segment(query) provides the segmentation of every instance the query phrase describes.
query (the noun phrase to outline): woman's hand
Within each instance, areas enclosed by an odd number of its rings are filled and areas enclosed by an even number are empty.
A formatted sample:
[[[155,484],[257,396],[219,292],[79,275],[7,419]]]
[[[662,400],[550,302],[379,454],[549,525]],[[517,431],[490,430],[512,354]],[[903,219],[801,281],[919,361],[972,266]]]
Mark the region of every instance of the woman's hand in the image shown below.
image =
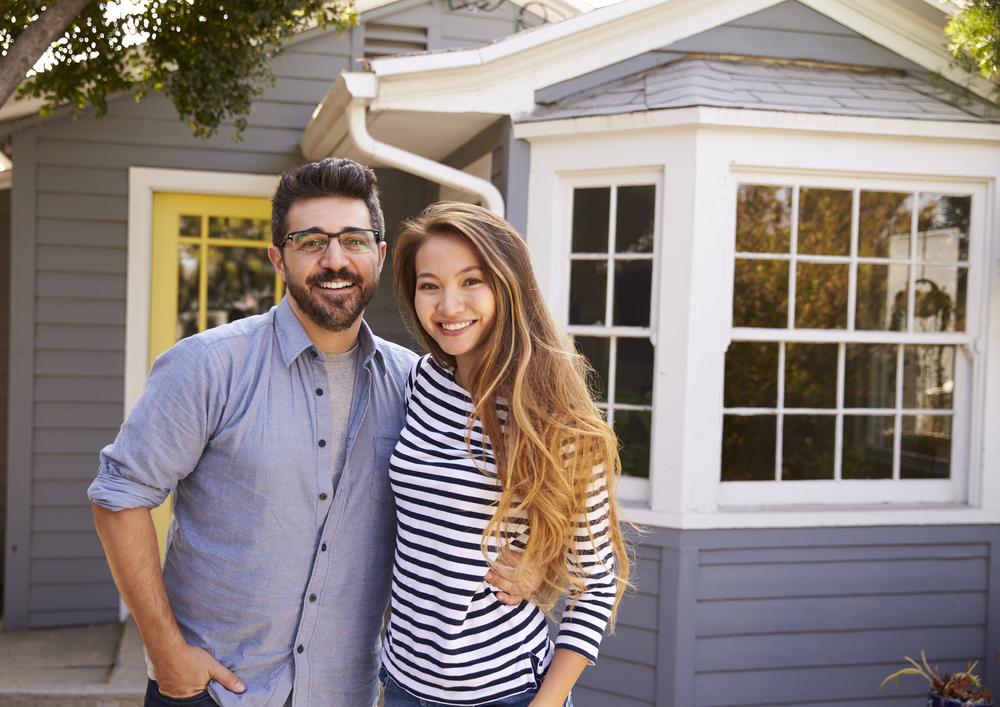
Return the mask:
[[[504,548],[500,553],[496,561],[486,575],[485,580],[501,590],[496,596],[499,601],[504,604],[514,606],[529,598],[538,588],[542,582],[542,573],[535,568],[525,568],[521,573],[521,582],[519,586],[516,582],[517,571],[524,554]]]

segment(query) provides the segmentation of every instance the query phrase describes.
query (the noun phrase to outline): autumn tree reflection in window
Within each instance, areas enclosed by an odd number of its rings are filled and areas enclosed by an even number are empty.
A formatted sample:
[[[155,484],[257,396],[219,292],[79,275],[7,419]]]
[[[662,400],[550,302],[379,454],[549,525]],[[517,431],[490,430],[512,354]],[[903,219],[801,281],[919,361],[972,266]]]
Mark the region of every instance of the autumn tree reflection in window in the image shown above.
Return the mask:
[[[831,188],[825,186],[741,184],[737,186],[732,341],[726,354],[722,457],[722,481],[895,480],[951,477],[957,345],[940,340],[941,335],[966,331],[971,196],[937,193]]]

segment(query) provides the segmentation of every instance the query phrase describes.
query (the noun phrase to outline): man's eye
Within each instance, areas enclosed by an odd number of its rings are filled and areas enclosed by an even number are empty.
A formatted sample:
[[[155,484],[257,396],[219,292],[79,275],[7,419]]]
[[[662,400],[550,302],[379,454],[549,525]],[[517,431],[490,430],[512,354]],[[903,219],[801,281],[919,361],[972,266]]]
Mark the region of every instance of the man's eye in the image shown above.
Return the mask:
[[[345,244],[351,246],[356,247],[360,247],[364,245],[364,242],[362,238],[354,236],[347,238]]]

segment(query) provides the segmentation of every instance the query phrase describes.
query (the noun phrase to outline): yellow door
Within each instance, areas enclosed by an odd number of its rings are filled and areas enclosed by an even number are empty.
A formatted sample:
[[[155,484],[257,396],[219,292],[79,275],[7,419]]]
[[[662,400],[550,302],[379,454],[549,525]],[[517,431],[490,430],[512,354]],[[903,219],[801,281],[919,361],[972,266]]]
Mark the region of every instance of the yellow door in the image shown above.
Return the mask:
[[[269,310],[283,295],[283,283],[268,259],[267,248],[270,243],[270,204],[266,198],[157,193],[153,200],[153,225],[149,363],[181,339],[215,326]],[[166,534],[171,518],[171,497],[153,513],[162,561]]]

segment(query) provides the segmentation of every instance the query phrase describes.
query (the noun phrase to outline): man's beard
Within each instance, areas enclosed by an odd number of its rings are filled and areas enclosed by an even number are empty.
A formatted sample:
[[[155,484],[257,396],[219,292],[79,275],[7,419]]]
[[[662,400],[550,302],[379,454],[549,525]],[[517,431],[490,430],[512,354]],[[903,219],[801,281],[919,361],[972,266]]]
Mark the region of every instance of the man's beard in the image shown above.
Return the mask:
[[[379,284],[379,273],[375,271],[373,277],[367,284],[358,276],[344,268],[339,271],[326,270],[307,279],[305,286],[301,286],[290,277],[286,283],[286,289],[301,311],[315,324],[331,332],[341,332],[351,327],[361,315],[377,291]],[[331,302],[322,302],[317,298],[312,296],[309,285],[338,280],[353,282],[352,296]]]

